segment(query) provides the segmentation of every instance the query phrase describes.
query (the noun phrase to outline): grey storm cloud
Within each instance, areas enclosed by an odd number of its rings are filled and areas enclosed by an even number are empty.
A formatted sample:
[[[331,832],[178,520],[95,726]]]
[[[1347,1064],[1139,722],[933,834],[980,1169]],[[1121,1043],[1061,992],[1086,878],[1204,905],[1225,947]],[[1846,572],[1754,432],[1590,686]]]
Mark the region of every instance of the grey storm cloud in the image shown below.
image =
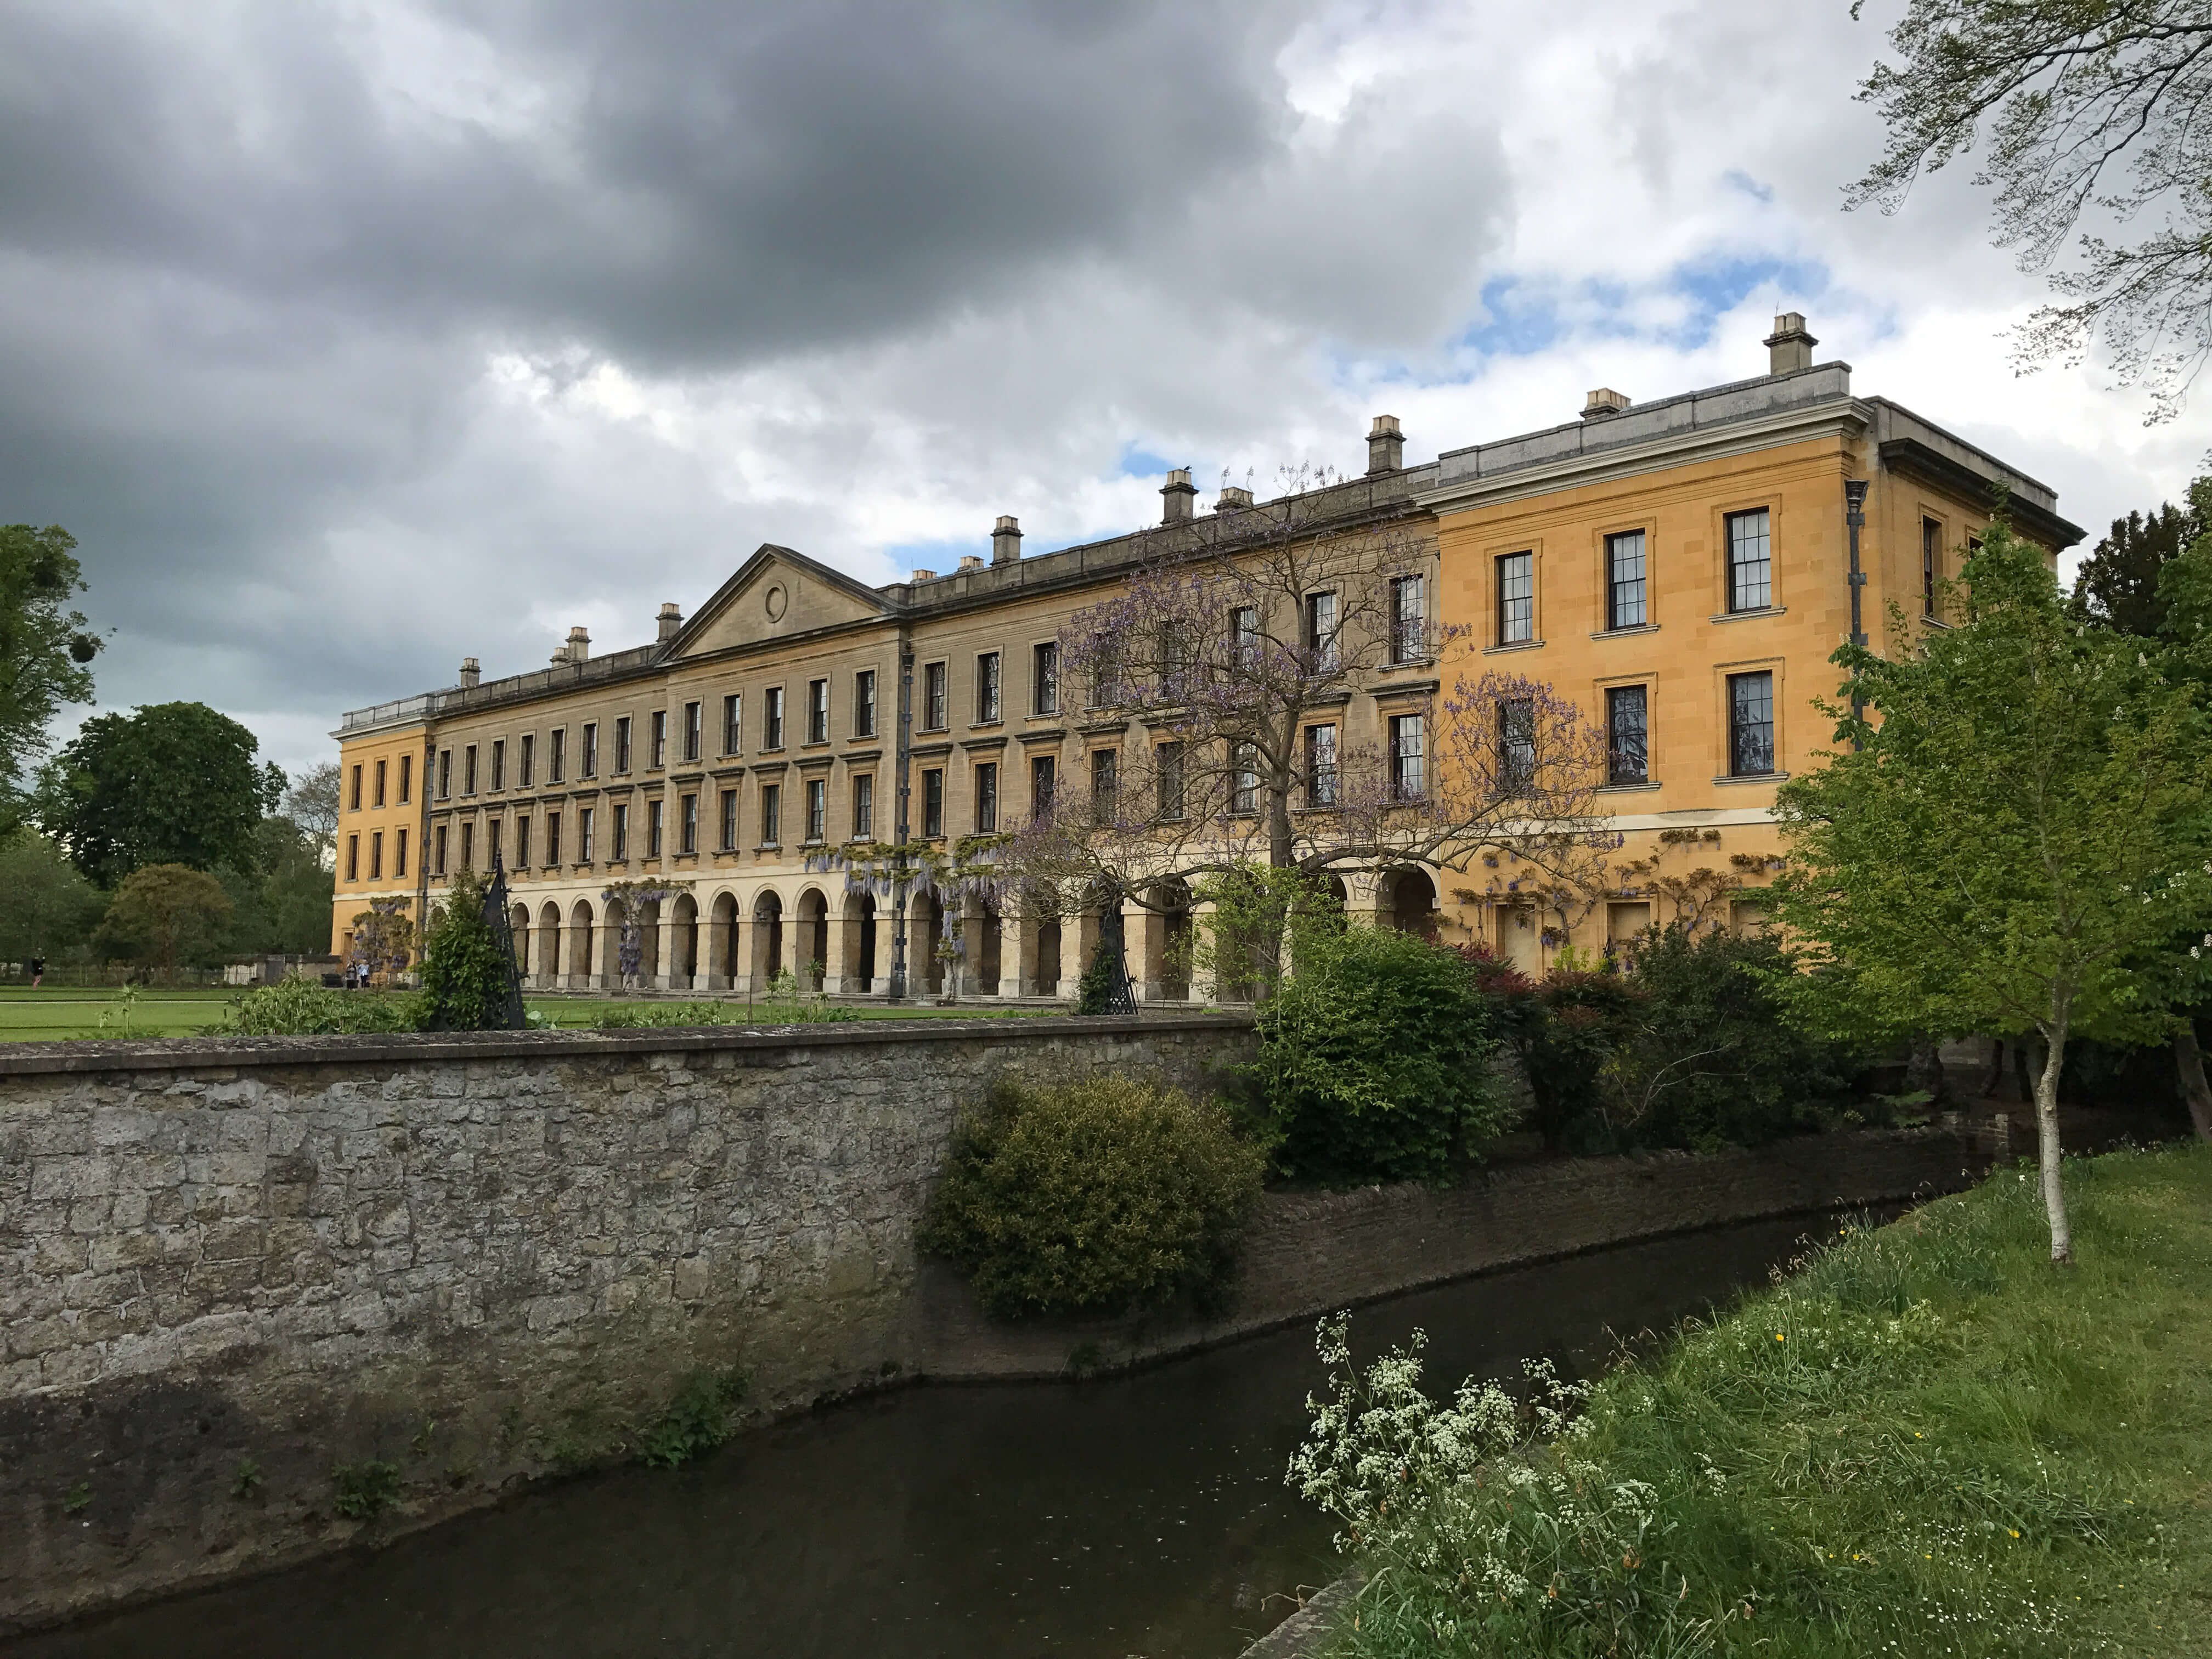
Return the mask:
[[[1415,451],[1551,420],[1613,375],[1735,374],[1759,332],[1705,358],[1662,337],[1683,308],[1753,305],[1670,291],[1675,262],[1844,273],[1817,307],[1850,353],[1878,333],[1863,320],[1955,307],[1984,333],[2021,280],[1985,248],[1980,206],[1962,171],[1893,220],[1836,213],[1836,185],[1875,137],[1848,93],[1875,30],[1735,0],[1603,0],[1569,11],[1463,0],[1047,0],[726,4],[668,0],[0,0],[0,520],[63,523],[81,540],[92,617],[114,637],[96,672],[104,706],[194,697],[245,719],[288,767],[324,757],[337,710],[447,683],[464,653],[495,675],[537,666],[572,622],[612,647],[647,639],[659,600],[696,604],[762,539],[795,544],[873,580],[983,546],[995,514],[1018,513],[1036,548],[1127,527],[1156,508],[1136,457],[1267,476],[1279,460],[1362,465],[1364,419],[1388,409],[1409,417]],[[1469,344],[1498,294],[1554,322],[1549,344]],[[2050,418],[2027,438],[1983,434],[2037,465],[2110,428]],[[1732,171],[1761,180],[1761,198],[1712,186]]]
[[[1271,61],[1297,15],[1249,4],[745,6],[461,3],[415,10],[270,4],[169,9],[67,1],[0,5],[0,519],[64,522],[82,542],[98,619],[118,633],[100,671],[104,703],[185,696],[325,725],[332,708],[443,679],[454,640],[515,635],[526,582],[602,592],[684,556],[721,557],[742,536],[702,472],[616,441],[582,465],[501,431],[483,384],[487,357],[512,351],[562,380],[611,360],[644,375],[716,375],[810,350],[836,354],[1019,301],[1045,269],[1110,266],[1187,223],[1191,203],[1226,198],[1279,146],[1287,118]]]
[[[324,9],[287,3],[173,16],[173,27],[76,1],[11,15],[0,85],[0,219],[9,249],[44,258],[147,264],[278,307],[313,301],[409,329],[465,324],[533,339],[574,337],[652,366],[685,366],[887,330],[1020,278],[1036,259],[1115,249],[1223,173],[1255,162],[1282,122],[1266,72],[1283,20],[1237,3],[915,6],[483,5],[451,7],[423,52],[470,35],[496,46],[500,86],[478,90],[471,111],[437,107],[435,65],[377,63],[378,49]]]

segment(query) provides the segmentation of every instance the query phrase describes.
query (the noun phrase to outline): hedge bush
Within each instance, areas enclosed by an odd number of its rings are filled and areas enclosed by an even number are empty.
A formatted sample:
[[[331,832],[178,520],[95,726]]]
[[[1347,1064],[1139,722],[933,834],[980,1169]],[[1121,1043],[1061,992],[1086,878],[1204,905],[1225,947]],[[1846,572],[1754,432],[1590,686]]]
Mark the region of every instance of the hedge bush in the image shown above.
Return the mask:
[[[1462,948],[1494,1011],[1497,1029],[1520,1060],[1534,1103],[1529,1120],[1552,1149],[1587,1155],[1645,1146],[1699,1150],[1764,1144],[1779,1137],[1831,1126],[1852,1103],[1852,1083],[1866,1058],[1856,1048],[1808,1033],[1792,1023],[1777,990],[1796,969],[1790,952],[1769,936],[1741,937],[1676,925],[1644,935],[1628,971],[1555,970],[1534,981],[1479,946]],[[1881,1115],[1880,1102],[1863,1101],[1862,1115]]]
[[[1232,1264],[1241,1229],[1261,1191],[1266,1160],[1220,1103],[1126,1077],[1101,1077],[1050,1086],[1012,1078],[994,1086],[981,1108],[963,1120],[945,1178],[933,1200],[920,1239],[924,1249],[963,1267],[986,1309],[995,1316],[1112,1313],[1217,1291]]]
[[[434,914],[422,945],[422,982],[431,1012],[428,1024],[438,1030],[510,1030],[521,1023],[515,963],[497,940],[483,914],[489,877],[465,870],[453,877],[442,908]]]
[[[1316,929],[1298,941],[1293,972],[1259,1014],[1260,1058],[1250,1070],[1278,1136],[1274,1166],[1285,1176],[1332,1181],[1437,1179],[1510,1126],[1514,1109],[1489,1068],[1493,1043],[1489,1009],[1471,963],[1458,953],[1395,930],[1358,925],[1338,933]]]
[[[230,1004],[218,1031],[242,1036],[324,1035],[401,1032],[422,1029],[426,1018],[426,1003],[421,996],[328,988],[313,980],[295,976],[277,984],[252,989]]]
[[[1634,1144],[1700,1150],[1759,1144],[1829,1126],[1852,1099],[1852,1083],[1865,1058],[1852,1047],[1807,1033],[1791,1023],[1771,988],[1795,971],[1791,953],[1770,936],[1691,932],[1677,926],[1648,936],[1636,954],[1634,981],[1646,1000],[1633,1037],[1620,1050],[1612,1067],[1618,1119]]]

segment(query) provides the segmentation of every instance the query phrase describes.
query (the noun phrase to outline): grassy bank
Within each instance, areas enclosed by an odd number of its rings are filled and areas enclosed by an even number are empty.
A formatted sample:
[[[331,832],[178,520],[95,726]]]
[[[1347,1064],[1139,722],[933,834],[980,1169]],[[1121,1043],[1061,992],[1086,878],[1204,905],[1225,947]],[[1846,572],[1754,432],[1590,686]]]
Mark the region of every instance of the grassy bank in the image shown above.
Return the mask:
[[[242,994],[235,988],[141,988],[126,998],[120,992],[77,988],[0,988],[0,1043],[127,1036],[141,1038],[195,1036],[221,1026],[228,1006]],[[863,1019],[1015,1017],[1054,1014],[1064,1010],[1045,1006],[994,1006],[985,1003],[966,1003],[949,1007],[931,1004],[892,1007],[855,1006],[854,1011]],[[648,1005],[582,997],[529,998],[527,1006],[559,1028],[588,1029],[602,1024],[613,1010]],[[380,997],[392,994],[369,992],[349,994]]]
[[[1595,1388],[1578,1432],[1481,1465],[1449,1450],[1424,1484],[1367,1518],[1369,1589],[1346,1613],[1331,1652],[1345,1656],[1545,1655],[1972,1656],[2212,1653],[2212,1146],[2079,1159],[2068,1166],[2080,1265],[2054,1271],[2033,1182],[2014,1170],[1876,1231],[1843,1230],[1796,1277]]]

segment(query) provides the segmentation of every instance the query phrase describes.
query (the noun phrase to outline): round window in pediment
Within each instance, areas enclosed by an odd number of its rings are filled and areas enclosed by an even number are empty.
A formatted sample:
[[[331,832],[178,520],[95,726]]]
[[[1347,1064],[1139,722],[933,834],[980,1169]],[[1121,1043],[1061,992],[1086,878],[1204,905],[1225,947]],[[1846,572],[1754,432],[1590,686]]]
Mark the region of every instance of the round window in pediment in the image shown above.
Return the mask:
[[[780,585],[771,585],[765,593],[766,614],[771,622],[780,621],[787,611],[788,600],[785,588]]]

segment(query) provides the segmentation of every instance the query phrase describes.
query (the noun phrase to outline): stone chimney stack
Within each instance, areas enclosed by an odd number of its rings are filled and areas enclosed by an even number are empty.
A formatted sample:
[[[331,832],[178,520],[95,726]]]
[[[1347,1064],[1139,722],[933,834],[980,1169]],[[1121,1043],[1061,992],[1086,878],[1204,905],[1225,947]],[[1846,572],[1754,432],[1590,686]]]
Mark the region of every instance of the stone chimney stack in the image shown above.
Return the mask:
[[[1808,368],[1813,364],[1813,349],[1819,343],[1808,331],[1804,315],[1792,311],[1776,316],[1773,332],[1762,342],[1770,350],[1770,375],[1779,375]]]
[[[1017,517],[1011,515],[999,515],[992,537],[992,562],[995,565],[1018,562],[1021,557],[1020,544],[1022,534]]]
[[[1632,400],[1625,394],[1611,388],[1597,388],[1588,392],[1582,418],[1587,421],[1607,419],[1621,414],[1631,407]]]
[[[463,659],[459,670],[459,683],[463,690],[475,689],[480,683],[480,660],[473,656]]]
[[[1214,510],[1218,514],[1229,514],[1250,508],[1254,503],[1252,493],[1249,489],[1235,486],[1223,485]]]
[[[586,628],[578,624],[570,629],[566,649],[568,660],[573,663],[581,663],[588,659],[590,641]]]
[[[985,567],[985,562],[980,555],[962,555],[959,560],[957,574],[969,574],[981,571]]]
[[[1369,453],[1368,476],[1373,476],[1401,471],[1404,440],[1399,419],[1394,416],[1378,415],[1373,418],[1368,439]]]
[[[1190,471],[1188,467],[1172,469],[1168,476],[1168,482],[1160,491],[1164,499],[1163,524],[1170,526],[1190,522],[1194,515],[1196,489],[1191,481]]]
[[[674,602],[665,602],[660,606],[657,620],[657,640],[662,643],[670,641],[679,632],[683,623],[683,617],[679,605]]]

